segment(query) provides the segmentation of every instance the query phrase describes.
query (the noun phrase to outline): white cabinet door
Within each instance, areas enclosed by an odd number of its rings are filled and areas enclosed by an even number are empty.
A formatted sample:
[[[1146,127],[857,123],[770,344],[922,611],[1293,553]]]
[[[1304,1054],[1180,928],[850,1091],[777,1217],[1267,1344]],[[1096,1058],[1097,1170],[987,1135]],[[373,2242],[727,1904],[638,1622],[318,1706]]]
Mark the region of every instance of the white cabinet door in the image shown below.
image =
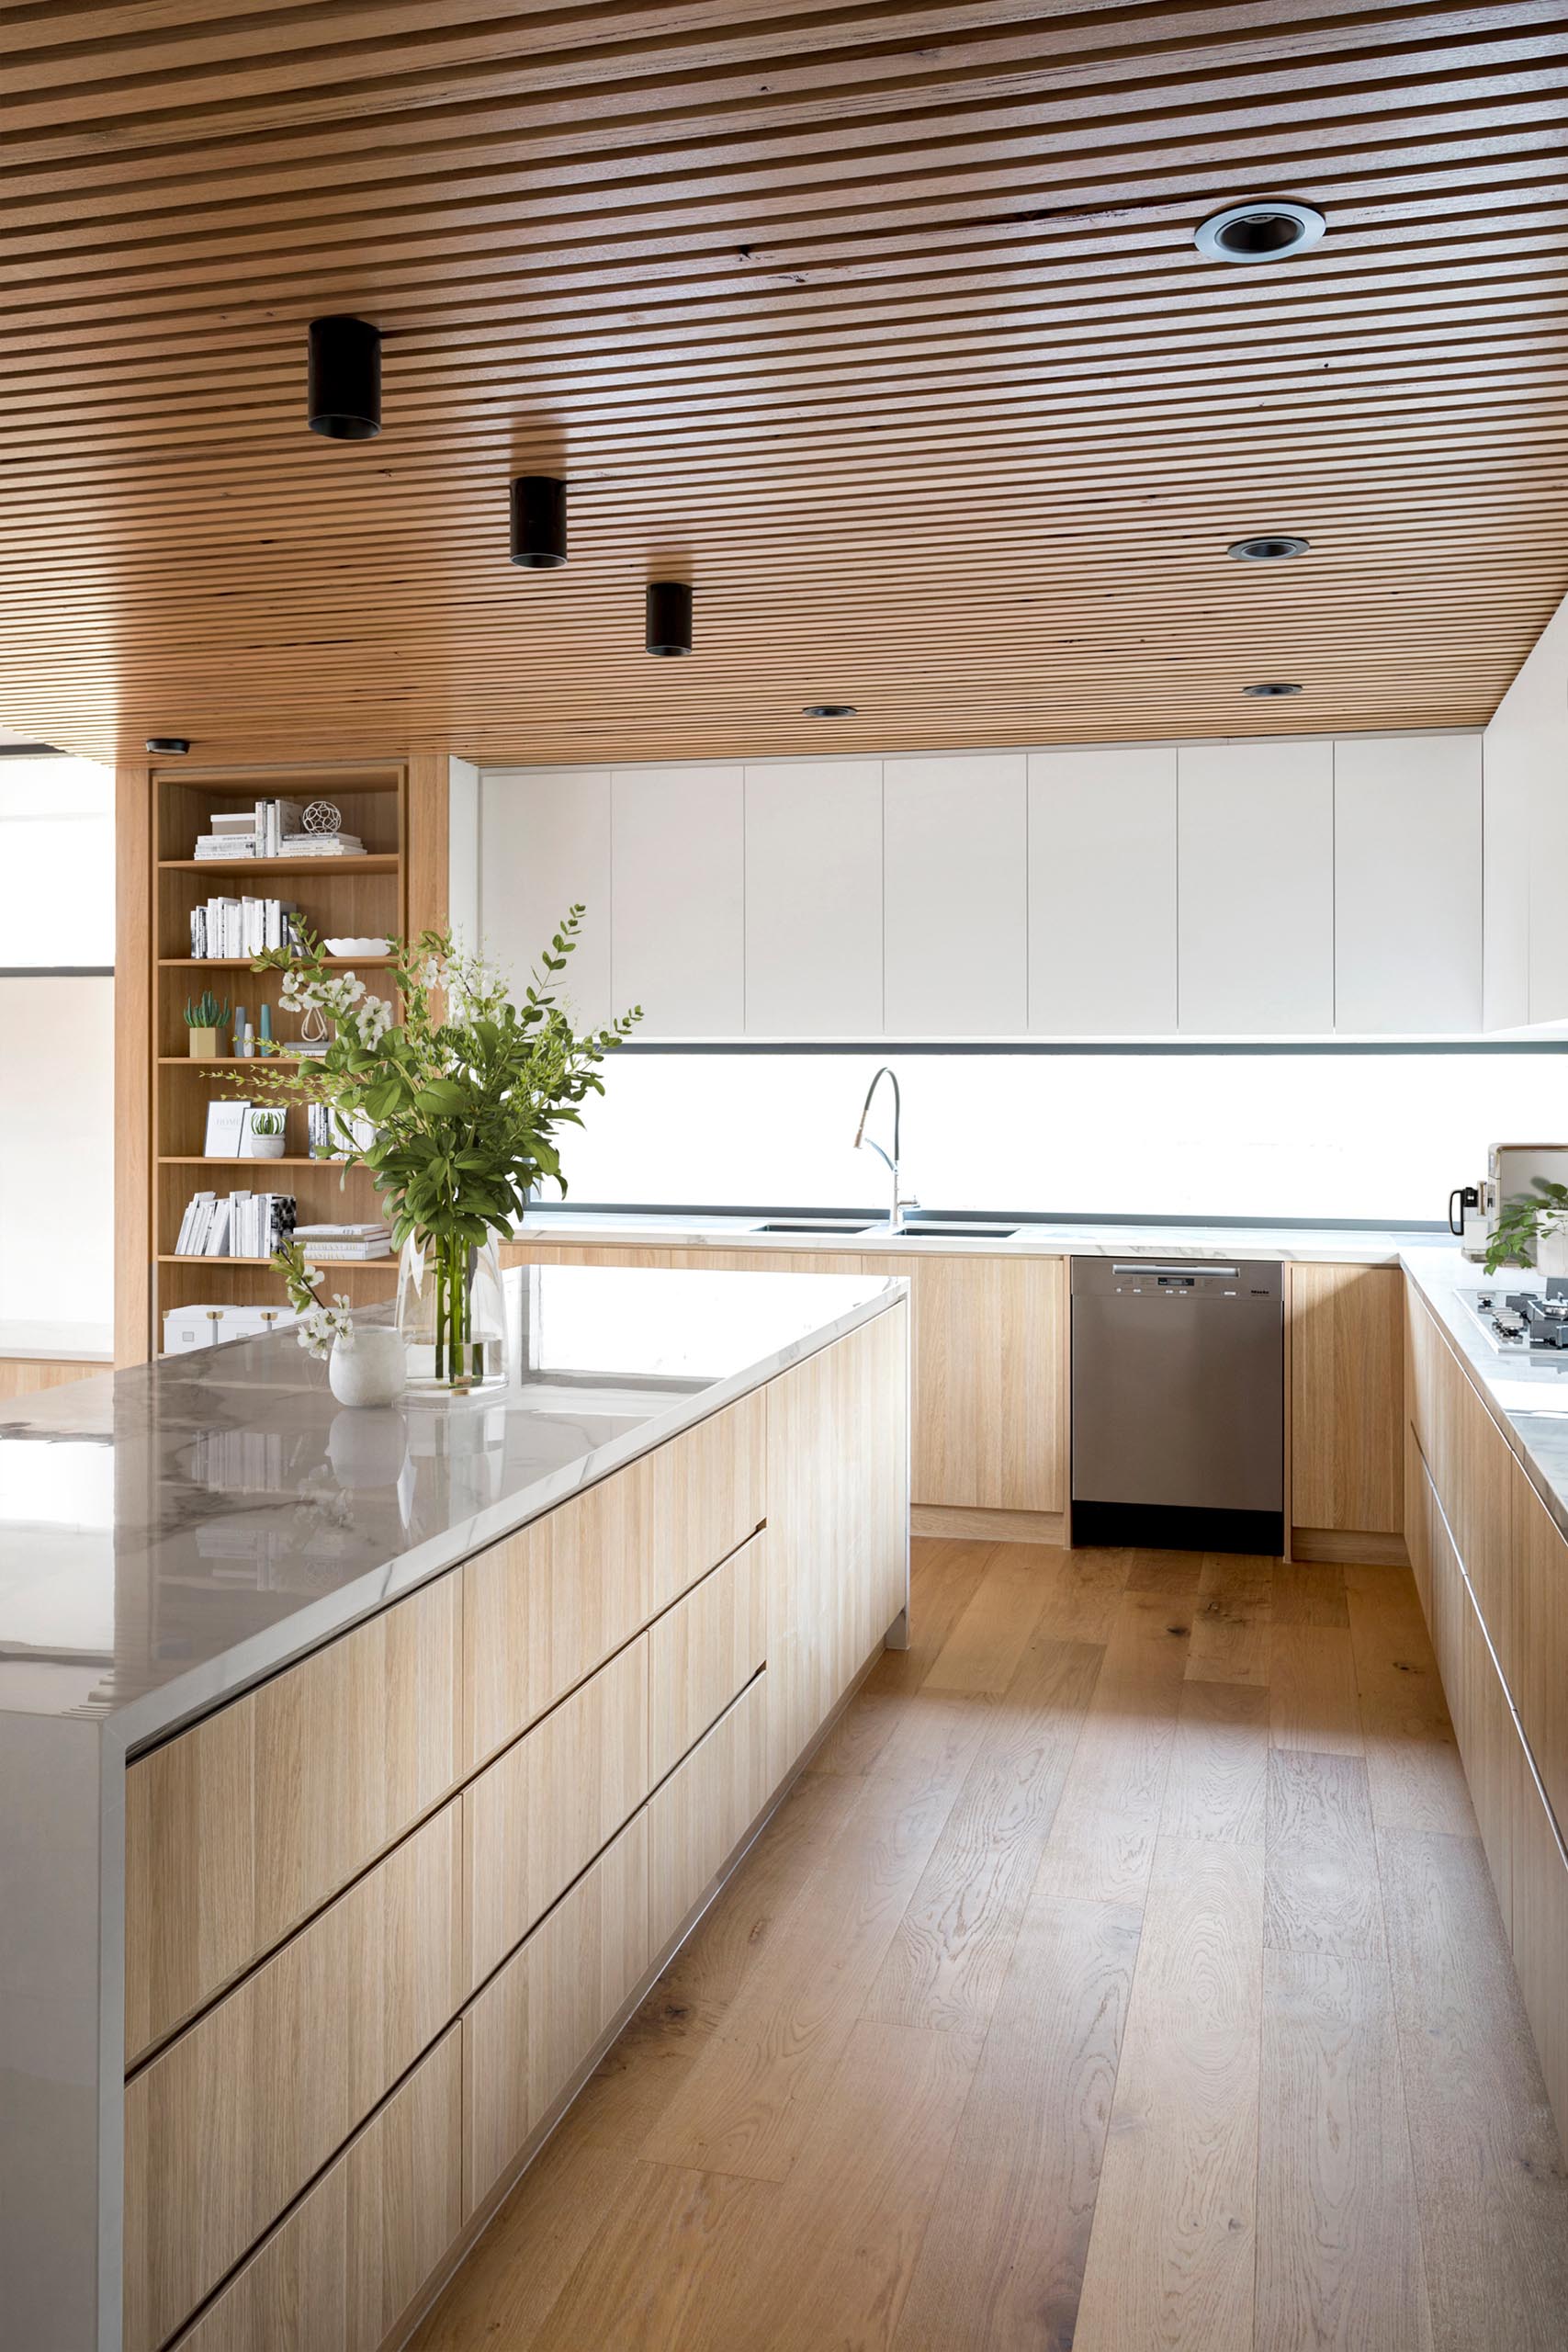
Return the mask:
[[[1335,745],[1335,908],[1336,1027],[1348,1033],[1474,1032],[1482,1023],[1482,791],[1480,735],[1454,733],[1341,739]]]
[[[639,1002],[645,1013],[637,1035],[652,1037],[739,1037],[744,1030],[744,876],[743,770],[739,764],[682,767],[639,766],[615,770],[612,780],[613,918],[613,995],[618,1008]]]
[[[1177,1029],[1177,752],[1174,746],[1127,745],[1034,752],[1029,758],[1029,1024],[1031,1031],[1061,1036],[1163,1035]]]
[[[1226,1035],[1330,1032],[1334,1023],[1333,885],[1333,745],[1329,741],[1260,740],[1181,747],[1179,755],[1179,1025],[1184,1034]]]
[[[521,987],[570,905],[581,902],[586,909],[582,939],[560,979],[559,993],[582,1025],[604,1023],[611,1015],[612,895],[610,817],[611,780],[607,769],[488,770],[482,774],[479,797],[479,904],[483,945]]]
[[[876,1036],[883,1031],[883,830],[881,763],[877,759],[765,763],[746,768],[746,1011],[748,1034],[806,1038]]]
[[[1027,1019],[1026,754],[1019,752],[888,758],[883,762],[885,858],[885,1029],[893,1037],[1005,1037],[1022,1034]]]

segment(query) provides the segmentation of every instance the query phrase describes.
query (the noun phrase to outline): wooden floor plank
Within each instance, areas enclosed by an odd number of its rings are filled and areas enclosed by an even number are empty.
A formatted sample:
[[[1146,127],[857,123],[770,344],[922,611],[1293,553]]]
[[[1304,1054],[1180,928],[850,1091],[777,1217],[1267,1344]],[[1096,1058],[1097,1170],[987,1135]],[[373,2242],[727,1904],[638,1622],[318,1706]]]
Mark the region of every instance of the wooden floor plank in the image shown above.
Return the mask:
[[[1035,1624],[1043,1609],[1051,1578],[1061,1556],[1058,1548],[1004,1542],[994,1546],[976,1591],[958,1619],[925,1679],[923,1689],[960,1693],[1001,1695],[1016,1671]]]
[[[1337,1564],[1310,1562],[1278,1563],[1273,1569],[1272,1618],[1275,1623],[1347,1628],[1348,1624],[1344,1568]]]
[[[1139,1936],[1139,1914],[1103,1905],[1055,1901],[1038,1884],[1022,1923],[894,2343],[897,2352],[1063,2352],[1072,2344]]]
[[[1204,1556],[1193,1611],[1192,1634],[1186,1669],[1187,1679],[1266,1684],[1269,1672],[1269,1630],[1272,1616],[1273,1563],[1249,1555],[1218,1554]]]
[[[1384,1830],[1379,1826],[1379,1856],[1436,2352],[1561,2352],[1568,2322],[1568,2179],[1480,1840],[1438,1833]]]
[[[863,1792],[859,1776],[800,1776],[720,1901],[714,1904],[659,1980],[626,2030],[635,2041],[659,2040],[693,2050],[710,2035],[809,1879],[821,1868],[824,1854]]]
[[[1129,1590],[1120,1602],[1100,1676],[1061,1797],[1042,1867],[1047,1888],[1058,1899],[1100,1901],[1135,1907],[1142,1905],[1152,1866],[1179,1717],[1190,1623],[1189,1616],[1159,1596]]]
[[[1411,1830],[1476,1836],[1478,1830],[1432,1646],[1411,1575],[1398,1568],[1352,1566],[1346,1571],[1347,1597],[1374,1818],[1380,1830]]]
[[[1265,1883],[1265,1939],[1270,1950],[1383,1961],[1384,1939],[1377,1854],[1366,1764],[1363,1758],[1275,1748],[1269,1755]]]
[[[1270,1736],[1273,1746],[1346,1755],[1362,1754],[1363,1740],[1351,1636],[1348,1629],[1299,1624],[1275,1625],[1270,1632]]]
[[[910,2026],[944,2029],[985,2022],[993,2010],[1100,1666],[1103,1651],[1092,1645],[1035,1645],[987,1724],[984,1739],[916,1892],[897,1929],[867,2004],[867,2014]]]
[[[1076,2331],[1073,2352],[1253,2352],[1259,2068],[1263,1858],[1260,1847],[1162,1839],[1148,1897]]]
[[[1432,2340],[1392,1990],[1383,1957],[1270,1949],[1265,1953],[1258,2204],[1256,2343],[1278,2352],[1431,2352]]]
[[[919,1689],[978,1586],[994,1546],[956,1539],[916,1539],[911,1544],[911,1592],[918,1592],[918,1605],[910,1606],[909,1646],[902,1651],[884,1651],[863,1688],[877,1692],[908,1692]]]
[[[1257,1847],[1263,1845],[1269,1748],[1269,1693],[1245,1682],[1183,1681],[1160,1826],[1161,1835],[1179,1842],[1213,1838]]]
[[[662,2165],[778,2180],[786,2175],[822,2100],[832,2089],[840,2054],[957,1796],[958,1781],[932,1778],[908,1790],[900,1781],[870,1779],[816,1876],[810,1880],[696,2059],[691,2074],[642,2147],[644,2156]]]
[[[1036,1623],[1034,1639],[1089,1642],[1104,1645],[1110,1639],[1134,1555],[1127,1549],[1094,1547],[1064,1551],[1045,1583],[1044,1603]]]
[[[1194,1551],[1163,1550],[1142,1547],[1131,1552],[1126,1589],[1191,1600],[1198,1591],[1207,1555]]]

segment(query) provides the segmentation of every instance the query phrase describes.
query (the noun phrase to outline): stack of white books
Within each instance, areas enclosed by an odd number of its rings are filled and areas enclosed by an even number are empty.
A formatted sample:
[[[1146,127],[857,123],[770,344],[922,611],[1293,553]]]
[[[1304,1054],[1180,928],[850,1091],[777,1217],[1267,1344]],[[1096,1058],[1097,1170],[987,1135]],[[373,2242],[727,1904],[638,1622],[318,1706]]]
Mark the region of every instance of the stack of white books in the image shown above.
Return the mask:
[[[308,1256],[318,1256],[326,1260],[355,1259],[367,1261],[390,1256],[392,1245],[390,1229],[381,1221],[355,1224],[294,1226],[294,1238],[303,1246]]]
[[[294,1228],[297,1204],[293,1195],[239,1192],[221,1197],[210,1191],[195,1193],[185,1214],[176,1241],[175,1256],[269,1259],[280,1241]]]
[[[190,923],[192,961],[246,958],[287,946],[298,951],[300,944],[301,911],[297,902],[273,899],[213,897],[191,911]]]
[[[367,854],[360,837],[341,831],[322,833],[295,832],[283,837],[280,854],[292,857],[302,856],[328,857],[340,856],[359,856]]]
[[[210,812],[208,831],[197,837],[195,854],[197,859],[262,857],[280,855],[286,836],[299,831],[303,820],[301,807],[292,800],[276,798],[260,800],[245,810]]]

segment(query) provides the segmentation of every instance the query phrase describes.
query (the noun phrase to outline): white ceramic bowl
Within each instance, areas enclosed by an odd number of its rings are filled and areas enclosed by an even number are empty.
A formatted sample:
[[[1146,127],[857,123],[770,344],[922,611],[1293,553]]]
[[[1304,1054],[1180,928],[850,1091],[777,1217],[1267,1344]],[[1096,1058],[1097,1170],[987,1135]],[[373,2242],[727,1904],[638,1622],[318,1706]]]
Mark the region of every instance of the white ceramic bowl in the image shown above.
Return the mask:
[[[389,941],[384,937],[357,937],[354,938],[326,938],[322,944],[327,953],[335,958],[384,956],[389,950]]]

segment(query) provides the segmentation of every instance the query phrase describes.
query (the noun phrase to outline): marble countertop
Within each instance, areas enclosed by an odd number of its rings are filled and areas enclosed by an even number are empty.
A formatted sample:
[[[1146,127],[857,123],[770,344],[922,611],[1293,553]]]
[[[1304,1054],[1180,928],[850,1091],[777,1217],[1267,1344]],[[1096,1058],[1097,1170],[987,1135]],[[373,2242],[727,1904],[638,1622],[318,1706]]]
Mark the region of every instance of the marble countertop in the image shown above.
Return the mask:
[[[178,1726],[891,1306],[907,1290],[901,1278],[617,1270],[538,1267],[507,1273],[513,1368],[508,1386],[462,1400],[415,1398],[378,1411],[340,1409],[318,1364],[287,1333],[222,1345],[72,1385],[0,1408],[0,1713],[96,1720],[110,1741],[128,1750]]]
[[[1497,1425],[1557,1525],[1568,1537],[1568,1363],[1513,1358],[1494,1349],[1455,1295],[1460,1290],[1538,1290],[1545,1286],[1539,1275],[1511,1267],[1489,1281],[1483,1267],[1453,1252],[1409,1249],[1401,1252],[1401,1262],[1452,1341]]]
[[[778,1234],[759,1229],[767,1221],[751,1216],[670,1213],[631,1215],[565,1211],[542,1214],[518,1227],[513,1240],[617,1241],[660,1247],[722,1246],[783,1251],[843,1250],[858,1254],[898,1250],[921,1254],[1156,1256],[1181,1259],[1242,1256],[1250,1260],[1396,1265],[1408,1245],[1459,1252],[1445,1232],[1409,1228],[1252,1227],[1039,1221],[1020,1224],[1007,1239],[965,1235],[960,1222],[937,1239],[910,1240],[878,1227],[842,1232],[838,1219],[807,1233]],[[976,1222],[1007,1225],[1010,1219],[976,1217]]]

